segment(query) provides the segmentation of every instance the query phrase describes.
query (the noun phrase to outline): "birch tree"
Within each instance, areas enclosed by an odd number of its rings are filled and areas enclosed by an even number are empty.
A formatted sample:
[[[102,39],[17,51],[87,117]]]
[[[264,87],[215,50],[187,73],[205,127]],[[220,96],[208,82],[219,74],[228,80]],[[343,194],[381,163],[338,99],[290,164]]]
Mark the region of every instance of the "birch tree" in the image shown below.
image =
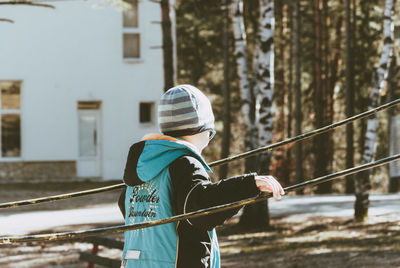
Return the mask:
[[[378,106],[380,101],[380,97],[384,84],[387,79],[389,67],[392,59],[393,51],[393,39],[394,35],[393,30],[394,0],[385,0],[383,33],[384,31],[383,48],[378,67],[372,75],[372,87],[370,95],[370,105],[369,109],[371,109]],[[357,174],[355,182],[355,193],[356,197],[355,206],[355,219],[359,221],[363,220],[368,216],[369,198],[370,180],[371,170],[367,170]],[[376,141],[378,122],[376,113],[375,115],[370,116],[367,122],[367,128],[365,136],[365,141],[362,158],[362,164],[364,164],[372,161],[374,157],[376,149]]]
[[[270,144],[272,140],[273,119],[272,106],[274,79],[274,60],[273,41],[274,19],[273,0],[260,0],[260,28],[258,45],[260,49],[258,55],[258,72],[257,77],[258,91],[256,107],[259,141],[259,146],[264,146]],[[261,168],[260,172],[265,173],[269,172],[270,153],[267,153],[260,155],[260,162]]]
[[[264,146],[272,143],[273,120],[272,103],[273,97],[274,75],[274,51],[273,42],[274,20],[274,4],[273,0],[259,0],[260,10],[259,33],[258,40],[257,75],[256,79],[258,88],[258,92],[256,100],[256,119],[258,130],[258,146]],[[267,226],[269,225],[269,220],[268,203],[265,201],[254,205],[256,218],[254,225],[258,227]],[[272,153],[268,152],[260,155],[258,163],[259,167],[259,174],[269,174],[269,169],[271,154]]]
[[[242,103],[242,111],[245,123],[246,132],[245,145],[247,151],[255,148],[254,133],[258,133],[257,144],[261,146],[272,143],[272,131],[273,115],[271,111],[272,106],[273,76],[273,40],[272,36],[274,21],[273,6],[273,2],[269,0],[260,0],[259,4],[260,8],[259,29],[254,62],[255,79],[253,87],[249,77],[249,69],[247,65],[246,40],[246,35],[244,27],[243,12],[243,4],[242,0],[235,0],[232,5],[233,17],[233,24],[235,40],[235,53],[240,84]],[[261,227],[269,225],[268,202],[262,202],[250,206],[246,206],[239,222],[246,227]],[[269,174],[270,152],[261,156],[259,160],[255,162],[259,164],[258,170],[260,174]],[[252,165],[248,161],[246,165],[246,171],[254,171],[254,160]],[[255,107],[257,107],[257,121],[254,121],[254,117]],[[254,92],[257,96],[257,104],[254,103]]]
[[[241,99],[242,104],[241,107],[241,111],[243,116],[245,128],[245,152],[255,148],[253,139],[252,139],[254,127],[254,116],[252,113],[254,104],[252,91],[249,76],[249,69],[247,63],[247,54],[246,49],[247,39],[244,26],[243,11],[243,0],[234,0],[232,4],[233,25],[235,44],[235,56],[237,67],[237,72],[239,79]],[[246,172],[250,171],[251,168],[249,164],[246,164]]]
[[[396,114],[394,109],[390,109],[387,111],[388,129],[388,135],[390,144],[388,150],[389,155],[400,153],[399,143],[400,139],[399,119],[400,117]],[[398,161],[389,164],[389,193],[397,193],[400,171],[400,164]],[[395,55],[393,59],[389,68],[388,80],[387,97],[387,101],[389,102],[394,100],[394,89],[396,86],[394,77],[396,73],[397,60]]]
[[[250,82],[249,73],[249,69],[247,63],[247,54],[246,50],[247,44],[247,38],[244,24],[243,11],[243,0],[234,0],[232,3],[232,19],[235,44],[235,56],[237,67],[237,72],[239,79],[241,99],[242,104],[241,107],[245,128],[245,150],[248,151],[256,148],[257,146],[255,137],[257,132],[257,129],[254,122],[255,116],[254,87],[256,89],[255,82]],[[247,227],[252,227],[257,220],[258,217],[256,208],[253,204],[245,207],[242,215],[240,219],[240,225]],[[245,167],[246,172],[256,171],[256,166],[257,162],[254,157],[246,158]]]
[[[345,85],[346,117],[350,117],[354,115],[354,81],[353,76],[354,78],[352,55],[352,41],[354,32],[351,26],[350,18],[351,12],[350,0],[345,0],[345,38],[346,42],[345,51],[345,77],[346,81]],[[346,124],[346,168],[354,167],[354,138],[353,140],[354,133],[353,124]],[[351,175],[346,177],[346,194],[354,193],[354,182],[353,177],[355,177]],[[356,9],[355,5],[353,8]]]

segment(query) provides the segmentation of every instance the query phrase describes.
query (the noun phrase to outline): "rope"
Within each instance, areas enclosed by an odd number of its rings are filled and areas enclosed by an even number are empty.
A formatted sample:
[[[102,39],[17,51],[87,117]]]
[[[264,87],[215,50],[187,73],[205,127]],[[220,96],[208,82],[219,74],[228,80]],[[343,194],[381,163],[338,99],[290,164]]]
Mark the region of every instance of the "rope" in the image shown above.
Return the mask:
[[[367,111],[332,124],[288,139],[269,145],[240,154],[216,161],[209,164],[210,167],[222,165],[232,161],[249,157],[295,142],[323,133],[352,122],[372,115],[378,112],[392,107],[400,103],[400,98]],[[108,191],[123,188],[125,184],[124,183],[120,183],[114,185],[82,191],[39,198],[8,202],[0,204],[0,209],[29,205],[65,199]]]
[[[216,213],[254,203],[266,200],[272,196],[269,192],[255,197],[227,204],[216,206],[192,212],[163,219],[147,222],[137,224],[113,226],[72,232],[55,233],[23,236],[0,237],[0,245],[24,242],[43,241],[53,241],[73,239],[82,238],[90,236],[120,233],[125,231],[141,229],[164,224],[185,220]],[[312,186],[362,171],[368,169],[386,164],[393,161],[400,159],[400,154],[396,154],[376,161],[337,172],[323,176],[294,185],[284,188],[285,192],[289,192]]]
[[[29,205],[41,203],[54,201],[87,195],[97,193],[108,191],[122,188],[126,184],[122,183],[118,183],[120,184],[116,184],[108,186],[93,189],[85,190],[83,191],[70,193],[51,196],[44,197],[32,199],[4,203],[0,204],[0,209],[3,208],[8,208],[21,206],[25,205]]]
[[[279,147],[308,138],[312,137],[316,135],[321,134],[341,126],[348,124],[352,122],[372,115],[378,112],[392,107],[400,103],[400,98],[393,101],[377,107],[375,108],[340,121],[309,132],[301,134],[297,136],[269,145],[240,154],[213,162],[212,165],[222,165],[232,161],[253,156]]]

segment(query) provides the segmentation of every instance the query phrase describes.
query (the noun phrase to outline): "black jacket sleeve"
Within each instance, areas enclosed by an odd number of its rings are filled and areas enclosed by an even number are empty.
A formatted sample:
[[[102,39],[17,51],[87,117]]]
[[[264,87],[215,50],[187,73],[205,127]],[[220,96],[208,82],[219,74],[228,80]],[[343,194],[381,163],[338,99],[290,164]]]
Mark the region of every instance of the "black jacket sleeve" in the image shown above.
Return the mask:
[[[207,173],[200,161],[193,157],[189,156],[183,156],[174,161],[169,168],[173,192],[172,200],[174,209],[176,214],[180,214],[220,205],[238,201],[255,196],[260,193],[255,183],[255,173],[238,176],[232,178],[221,180],[215,184],[211,182]],[[223,224],[225,220],[236,214],[240,208],[238,208],[192,219],[189,222],[198,228],[210,230],[218,225]]]
[[[130,147],[125,167],[123,179],[126,185],[131,186],[139,185],[143,183],[144,182],[139,179],[136,168],[137,167],[137,163],[141,153],[143,150],[145,143],[146,142],[142,141],[133,145]],[[122,191],[118,201],[118,204],[121,212],[124,218],[125,218],[125,199],[126,189],[127,187],[125,186]]]

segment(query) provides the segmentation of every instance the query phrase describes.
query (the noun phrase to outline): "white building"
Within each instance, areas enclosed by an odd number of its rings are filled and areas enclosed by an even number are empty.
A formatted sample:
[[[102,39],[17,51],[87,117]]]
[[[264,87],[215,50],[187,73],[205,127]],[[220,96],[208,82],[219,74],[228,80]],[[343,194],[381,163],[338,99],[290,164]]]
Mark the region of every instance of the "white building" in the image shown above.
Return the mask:
[[[130,9],[125,11],[103,3],[96,7],[100,2],[76,0],[77,1],[43,2],[55,6],[55,9],[29,6],[3,6],[0,10],[0,18],[12,19],[14,23],[0,22],[0,89],[0,134],[0,180],[37,179],[71,179],[77,177],[96,177],[106,179],[121,179],[129,147],[146,133],[158,131],[155,113],[157,101],[163,91],[162,33],[160,24],[161,18],[160,5],[148,0],[130,0]]]

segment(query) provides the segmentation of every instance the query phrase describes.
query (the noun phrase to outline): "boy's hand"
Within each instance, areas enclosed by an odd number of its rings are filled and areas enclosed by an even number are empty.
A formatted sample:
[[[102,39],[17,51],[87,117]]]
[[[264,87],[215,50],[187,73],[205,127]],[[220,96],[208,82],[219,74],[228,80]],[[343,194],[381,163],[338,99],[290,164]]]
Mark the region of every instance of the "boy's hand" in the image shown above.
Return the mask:
[[[281,195],[284,195],[285,193],[282,187],[278,181],[272,176],[267,175],[269,176],[256,176],[255,179],[256,185],[259,189],[260,191],[267,192],[272,192],[274,197],[277,201],[281,199]]]

